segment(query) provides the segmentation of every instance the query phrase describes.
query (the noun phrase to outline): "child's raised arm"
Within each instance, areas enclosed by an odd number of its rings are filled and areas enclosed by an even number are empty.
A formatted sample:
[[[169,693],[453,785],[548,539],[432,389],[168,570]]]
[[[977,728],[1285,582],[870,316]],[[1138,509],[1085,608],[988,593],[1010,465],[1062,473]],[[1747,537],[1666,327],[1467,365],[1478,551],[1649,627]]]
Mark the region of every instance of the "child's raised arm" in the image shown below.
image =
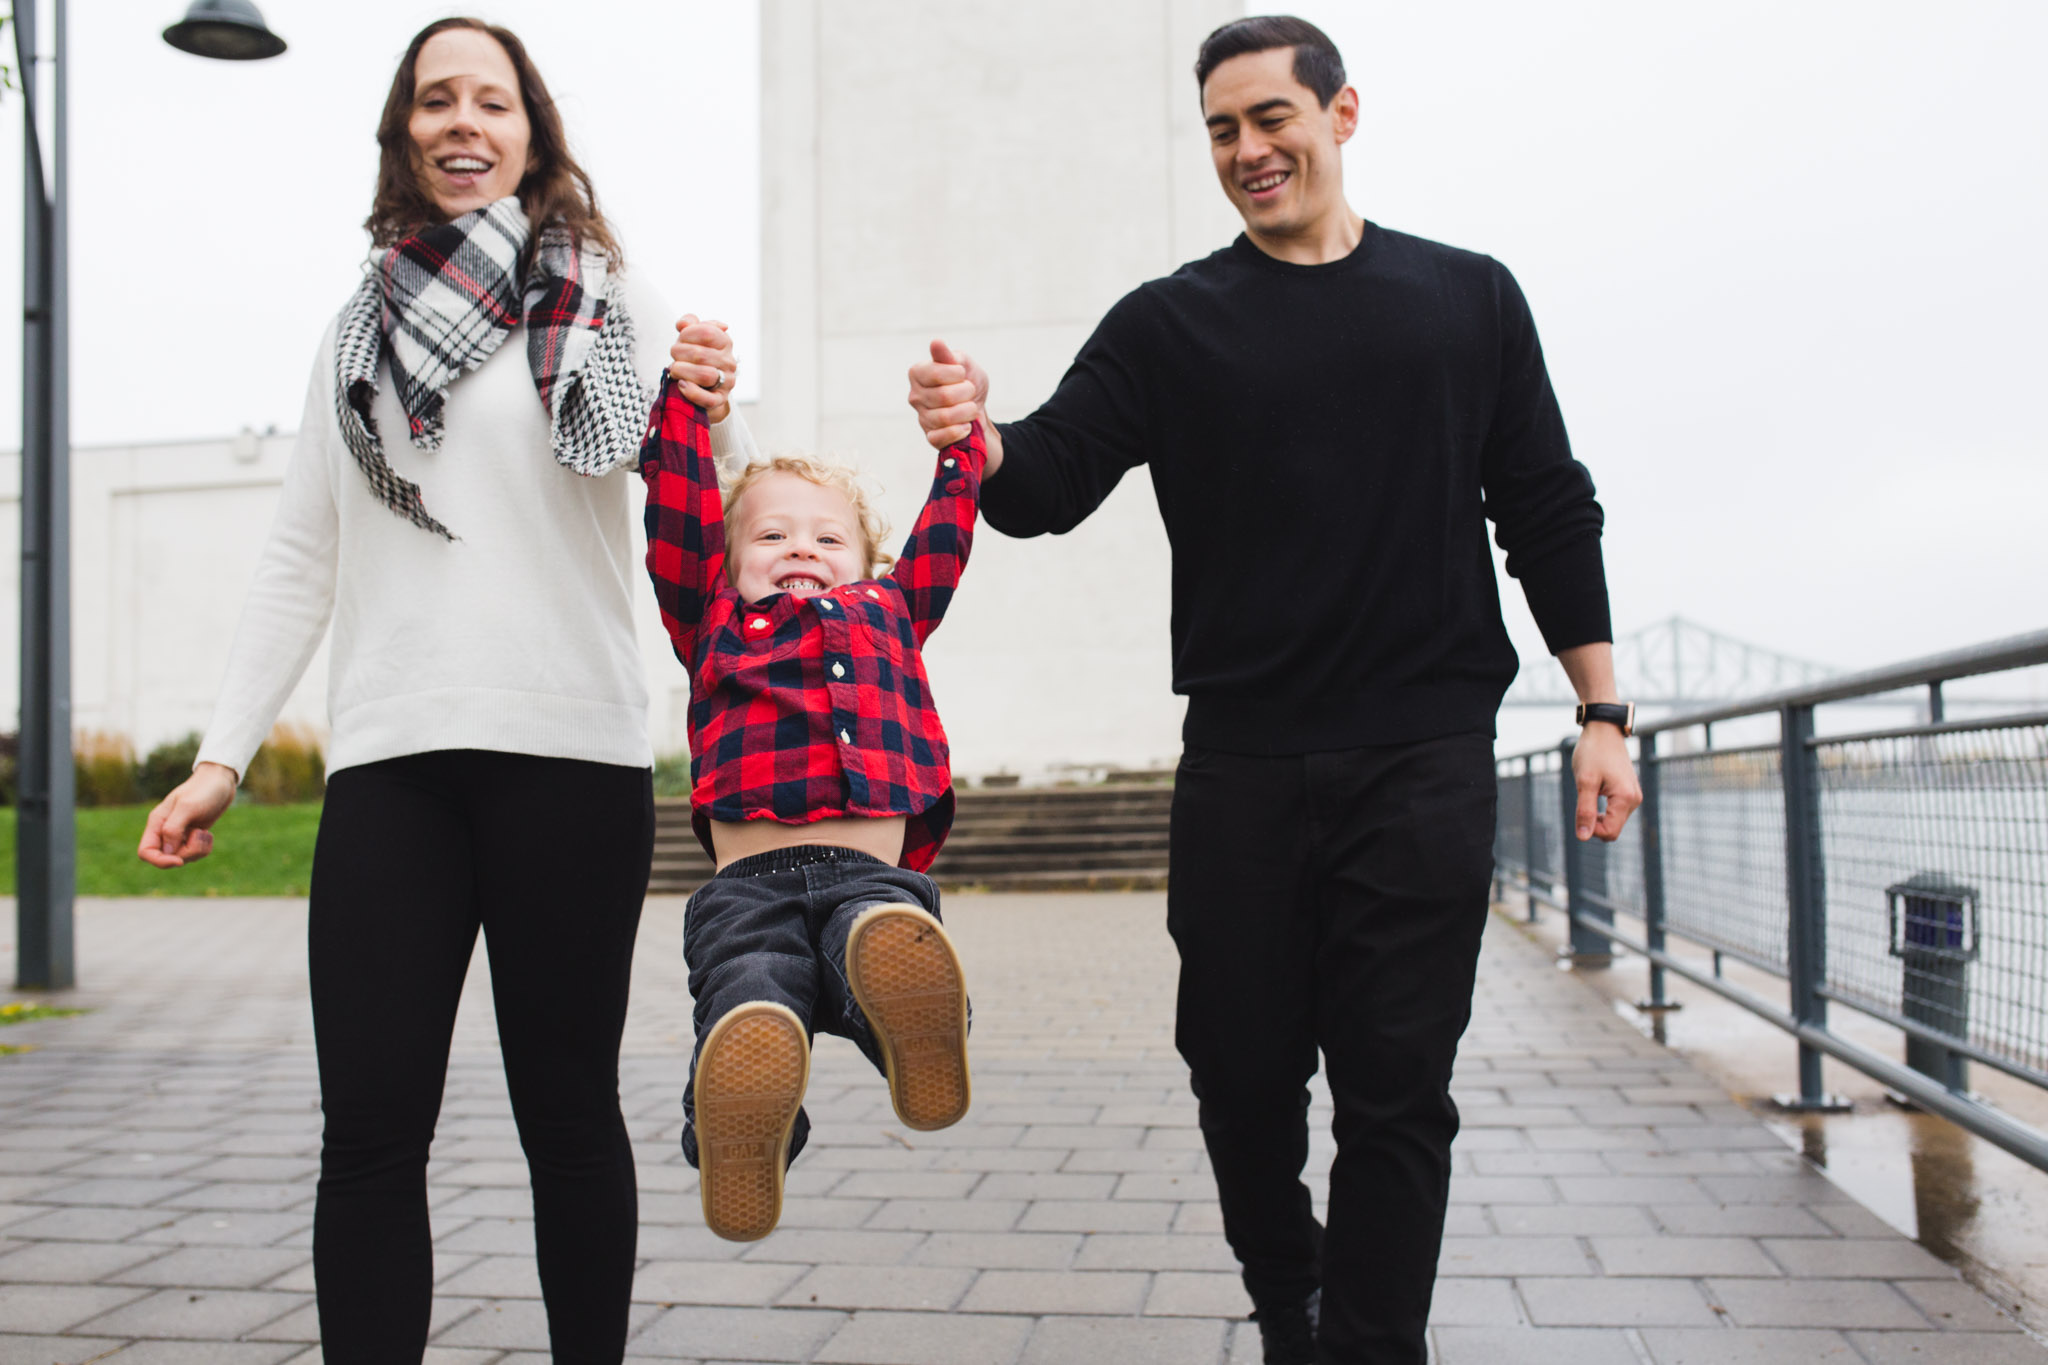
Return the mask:
[[[984,431],[977,422],[966,438],[941,450],[928,499],[890,575],[905,595],[916,639],[921,646],[943,617],[970,552],[979,499],[985,455]]]
[[[646,562],[665,628],[683,665],[690,668],[696,633],[706,604],[717,589],[724,571],[723,506],[711,450],[709,428],[705,413],[683,396],[675,378],[664,374],[641,451],[640,472],[646,487],[645,519],[648,544]]]

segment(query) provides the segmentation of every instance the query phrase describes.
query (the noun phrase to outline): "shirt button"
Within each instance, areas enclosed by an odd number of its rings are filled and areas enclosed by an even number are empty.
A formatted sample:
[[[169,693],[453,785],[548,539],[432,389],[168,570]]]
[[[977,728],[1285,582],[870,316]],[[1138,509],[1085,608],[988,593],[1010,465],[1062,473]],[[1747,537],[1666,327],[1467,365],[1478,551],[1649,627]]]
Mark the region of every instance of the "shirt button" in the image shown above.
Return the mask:
[[[943,468],[955,468],[957,463],[956,459],[950,457],[943,460]]]
[[[761,630],[767,628],[769,624],[768,619],[758,617],[751,620],[749,624],[750,629],[757,630]]]
[[[843,729],[839,731],[839,736],[842,742],[848,744],[852,743],[850,734],[847,730]]]
[[[845,675],[845,668],[840,662],[834,662],[832,666],[832,672],[835,678],[843,678]]]
[[[870,588],[866,590],[868,597],[879,600],[881,595],[877,589]]]
[[[948,482],[946,486],[946,492],[949,494],[958,494],[964,491],[965,485],[964,480],[955,479]]]
[[[819,609],[827,611],[833,609],[834,603],[829,599],[819,599]]]

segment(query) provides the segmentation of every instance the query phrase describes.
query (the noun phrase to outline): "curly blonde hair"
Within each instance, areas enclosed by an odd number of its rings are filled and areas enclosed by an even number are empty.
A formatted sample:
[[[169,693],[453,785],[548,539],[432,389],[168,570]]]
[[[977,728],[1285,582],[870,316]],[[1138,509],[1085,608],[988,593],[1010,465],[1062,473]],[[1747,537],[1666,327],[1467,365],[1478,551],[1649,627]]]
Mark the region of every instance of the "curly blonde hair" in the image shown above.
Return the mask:
[[[837,492],[846,498],[855,513],[862,542],[864,577],[873,577],[895,563],[895,557],[880,548],[890,533],[889,523],[874,506],[870,490],[860,474],[844,465],[806,454],[781,454],[752,460],[733,477],[723,492],[725,537],[728,545],[734,542],[737,532],[734,517],[742,495],[762,479],[774,473],[792,474],[814,484]],[[727,570],[729,578],[737,572],[736,558],[728,555]]]

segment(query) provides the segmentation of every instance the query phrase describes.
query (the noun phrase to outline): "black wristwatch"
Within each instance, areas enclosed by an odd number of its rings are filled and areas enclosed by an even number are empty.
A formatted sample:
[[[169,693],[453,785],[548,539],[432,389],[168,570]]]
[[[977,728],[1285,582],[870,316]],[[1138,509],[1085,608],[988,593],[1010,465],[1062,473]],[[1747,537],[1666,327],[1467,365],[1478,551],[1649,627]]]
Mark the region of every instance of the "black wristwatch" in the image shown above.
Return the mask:
[[[1580,703],[1576,708],[1575,721],[1581,727],[1591,722],[1607,722],[1618,727],[1625,738],[1633,734],[1635,707],[1634,703]]]

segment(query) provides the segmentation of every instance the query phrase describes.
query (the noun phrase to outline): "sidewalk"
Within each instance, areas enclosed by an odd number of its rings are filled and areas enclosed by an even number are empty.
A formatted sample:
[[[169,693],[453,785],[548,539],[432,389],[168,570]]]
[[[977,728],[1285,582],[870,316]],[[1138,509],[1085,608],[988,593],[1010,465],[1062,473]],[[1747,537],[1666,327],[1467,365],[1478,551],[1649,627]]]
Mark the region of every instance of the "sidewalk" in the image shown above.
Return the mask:
[[[676,1140],[689,1038],[678,898],[651,899],[641,935],[622,1087],[640,1159],[642,1228],[631,1359],[652,1362],[830,1362],[846,1365],[1244,1365],[1259,1353],[1224,1242],[1170,1020],[1175,969],[1160,894],[952,897],[946,909],[976,990],[975,1107],[967,1122],[942,1134],[912,1134],[895,1123],[881,1079],[840,1039],[820,1039],[811,1095],[816,1134],[792,1173],[782,1230],[751,1247],[708,1236]],[[1851,1201],[1681,1058],[1655,1045],[1498,917],[1490,926],[1474,1023],[1461,1057],[1457,1095],[1465,1115],[1435,1313],[1440,1365],[2048,1364],[2044,1349],[1944,1265]],[[0,1029],[0,1043],[37,1049],[0,1060],[0,1365],[317,1365],[309,1241],[319,1122],[306,995],[301,901],[167,900],[85,902],[79,907],[80,1015]],[[545,1365],[525,1176],[495,1054],[487,980],[471,973],[431,1176],[440,1278],[431,1365]],[[1327,1110],[1319,1101],[1312,1166],[1328,1162]]]

